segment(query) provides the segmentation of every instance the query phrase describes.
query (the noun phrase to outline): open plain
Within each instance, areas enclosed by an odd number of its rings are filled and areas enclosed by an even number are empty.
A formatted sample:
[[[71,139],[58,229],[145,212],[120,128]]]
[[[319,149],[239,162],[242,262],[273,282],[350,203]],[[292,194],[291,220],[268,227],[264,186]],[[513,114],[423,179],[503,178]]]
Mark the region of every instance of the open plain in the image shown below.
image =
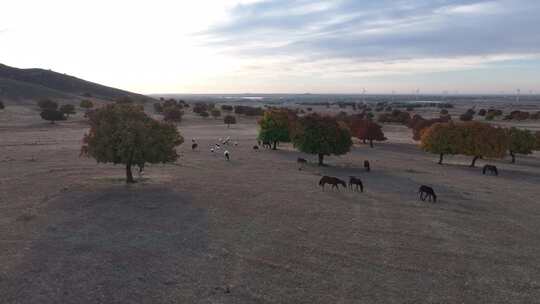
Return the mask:
[[[278,150],[252,151],[257,132],[256,119],[242,117],[229,130],[220,120],[204,119],[187,113],[179,128],[186,142],[178,148],[182,157],[173,165],[148,165],[138,184],[124,184],[124,168],[79,156],[82,138],[88,127],[81,115],[55,125],[40,120],[36,111],[28,107],[10,106],[0,113],[0,303],[372,303],[539,303],[540,292],[540,155],[519,156],[515,165],[507,160],[480,160],[477,168],[469,168],[470,158],[460,156],[446,157],[444,165],[437,165],[437,156],[422,152],[411,139],[411,130],[399,125],[384,125],[384,131],[389,140],[372,148],[357,142],[349,155],[327,157],[328,167],[315,166],[315,156],[299,153],[289,144],[281,144]],[[353,174],[364,181],[365,192],[321,190],[317,183],[323,174],[347,178]],[[221,151],[210,153],[210,146],[229,135],[239,146],[228,146],[232,161],[226,162]],[[417,190],[423,183],[437,190],[439,198],[436,204],[418,201]],[[487,163],[496,164],[501,173],[496,177],[481,174],[481,166]],[[301,171],[296,164],[297,157],[307,158],[311,163]],[[361,167],[364,160],[371,161],[372,171],[368,173]],[[199,142],[199,150],[192,151],[190,145],[192,137]]]

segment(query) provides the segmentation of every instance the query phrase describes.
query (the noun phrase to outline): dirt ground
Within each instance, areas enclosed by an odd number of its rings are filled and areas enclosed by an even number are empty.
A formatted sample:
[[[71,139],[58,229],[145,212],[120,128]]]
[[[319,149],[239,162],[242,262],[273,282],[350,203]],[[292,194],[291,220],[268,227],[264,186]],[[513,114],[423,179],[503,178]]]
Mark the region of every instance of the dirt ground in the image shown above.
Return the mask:
[[[252,151],[257,130],[254,119],[243,118],[229,129],[220,120],[204,119],[188,115],[179,127],[187,142],[179,148],[182,157],[174,165],[149,165],[137,185],[125,185],[123,168],[79,157],[81,139],[87,128],[80,115],[54,126],[43,122],[33,109],[12,106],[0,113],[0,303],[380,303],[540,303],[540,155],[519,156],[516,164],[510,164],[508,159],[492,161],[501,171],[498,177],[481,175],[481,168],[469,168],[470,157],[447,157],[445,165],[437,165],[437,156],[421,152],[411,140],[411,131],[402,126],[388,125],[383,128],[390,140],[373,148],[358,143],[346,156],[327,158],[328,167],[315,167],[315,156],[297,153],[290,144],[282,144],[277,151]],[[322,190],[317,185],[321,175],[332,175],[347,179],[352,175],[360,176],[366,188],[364,193]],[[232,160],[227,162],[221,153],[210,153],[210,147],[218,138],[229,136],[240,145],[228,147]],[[440,197],[436,204],[418,201],[416,191],[421,184],[431,185]],[[312,162],[303,170],[297,170],[296,157],[305,157]],[[365,173],[361,165],[365,159],[371,160],[372,172]],[[201,149],[191,152],[191,138],[197,138]],[[489,161],[479,160],[479,167]]]

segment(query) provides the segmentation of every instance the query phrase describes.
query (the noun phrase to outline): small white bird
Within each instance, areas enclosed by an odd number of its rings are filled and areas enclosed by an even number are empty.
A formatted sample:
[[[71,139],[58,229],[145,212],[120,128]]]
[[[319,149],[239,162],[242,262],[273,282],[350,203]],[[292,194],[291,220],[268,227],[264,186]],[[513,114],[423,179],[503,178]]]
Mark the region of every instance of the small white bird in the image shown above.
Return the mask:
[[[224,155],[227,161],[231,160],[230,159],[230,156],[228,151],[226,149],[224,152]]]

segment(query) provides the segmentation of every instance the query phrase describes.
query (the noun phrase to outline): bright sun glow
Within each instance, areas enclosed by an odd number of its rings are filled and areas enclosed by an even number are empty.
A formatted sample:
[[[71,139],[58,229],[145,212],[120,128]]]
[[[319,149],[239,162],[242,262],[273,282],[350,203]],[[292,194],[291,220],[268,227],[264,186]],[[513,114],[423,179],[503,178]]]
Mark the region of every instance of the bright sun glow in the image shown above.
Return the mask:
[[[359,1],[277,1],[225,1],[209,0],[187,1],[159,0],[155,1],[3,0],[1,7],[0,32],[0,63],[23,68],[37,67],[58,71],[103,84],[144,93],[289,92],[360,92],[362,87],[370,87],[371,91],[386,92],[398,89],[407,92],[421,86],[425,92],[432,91],[464,89],[471,92],[491,92],[522,87],[527,90],[540,90],[534,79],[538,77],[540,45],[535,25],[540,26],[537,16],[540,6],[530,1],[469,1],[466,5],[454,4],[428,5],[423,1],[409,1],[407,5],[386,3],[359,5]],[[469,76],[477,75],[472,84]]]

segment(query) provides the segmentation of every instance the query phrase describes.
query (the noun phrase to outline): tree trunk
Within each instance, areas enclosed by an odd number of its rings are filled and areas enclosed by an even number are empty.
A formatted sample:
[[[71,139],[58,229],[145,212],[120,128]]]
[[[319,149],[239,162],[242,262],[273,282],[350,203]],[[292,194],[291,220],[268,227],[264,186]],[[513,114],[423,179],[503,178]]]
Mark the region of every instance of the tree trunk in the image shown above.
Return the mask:
[[[475,164],[478,158],[479,160],[480,156],[475,156],[473,159],[471,164],[470,167],[475,167]]]
[[[126,183],[130,184],[135,182],[133,178],[131,167],[131,163],[127,163],[126,166]]]
[[[366,139],[363,139],[363,144],[367,144]]]
[[[373,141],[371,138],[369,143],[371,148],[373,148],[374,147],[373,142]]]
[[[443,163],[443,155],[445,154],[441,153],[440,152],[440,156],[438,164],[442,165]]]
[[[323,166],[324,164],[323,162],[324,158],[324,154],[318,154],[318,164],[319,166]]]
[[[510,151],[510,155],[512,159],[511,162],[511,163],[515,163],[515,155],[513,151]]]
[[[277,141],[274,141],[273,144],[273,149],[272,147],[273,150],[277,150]]]

